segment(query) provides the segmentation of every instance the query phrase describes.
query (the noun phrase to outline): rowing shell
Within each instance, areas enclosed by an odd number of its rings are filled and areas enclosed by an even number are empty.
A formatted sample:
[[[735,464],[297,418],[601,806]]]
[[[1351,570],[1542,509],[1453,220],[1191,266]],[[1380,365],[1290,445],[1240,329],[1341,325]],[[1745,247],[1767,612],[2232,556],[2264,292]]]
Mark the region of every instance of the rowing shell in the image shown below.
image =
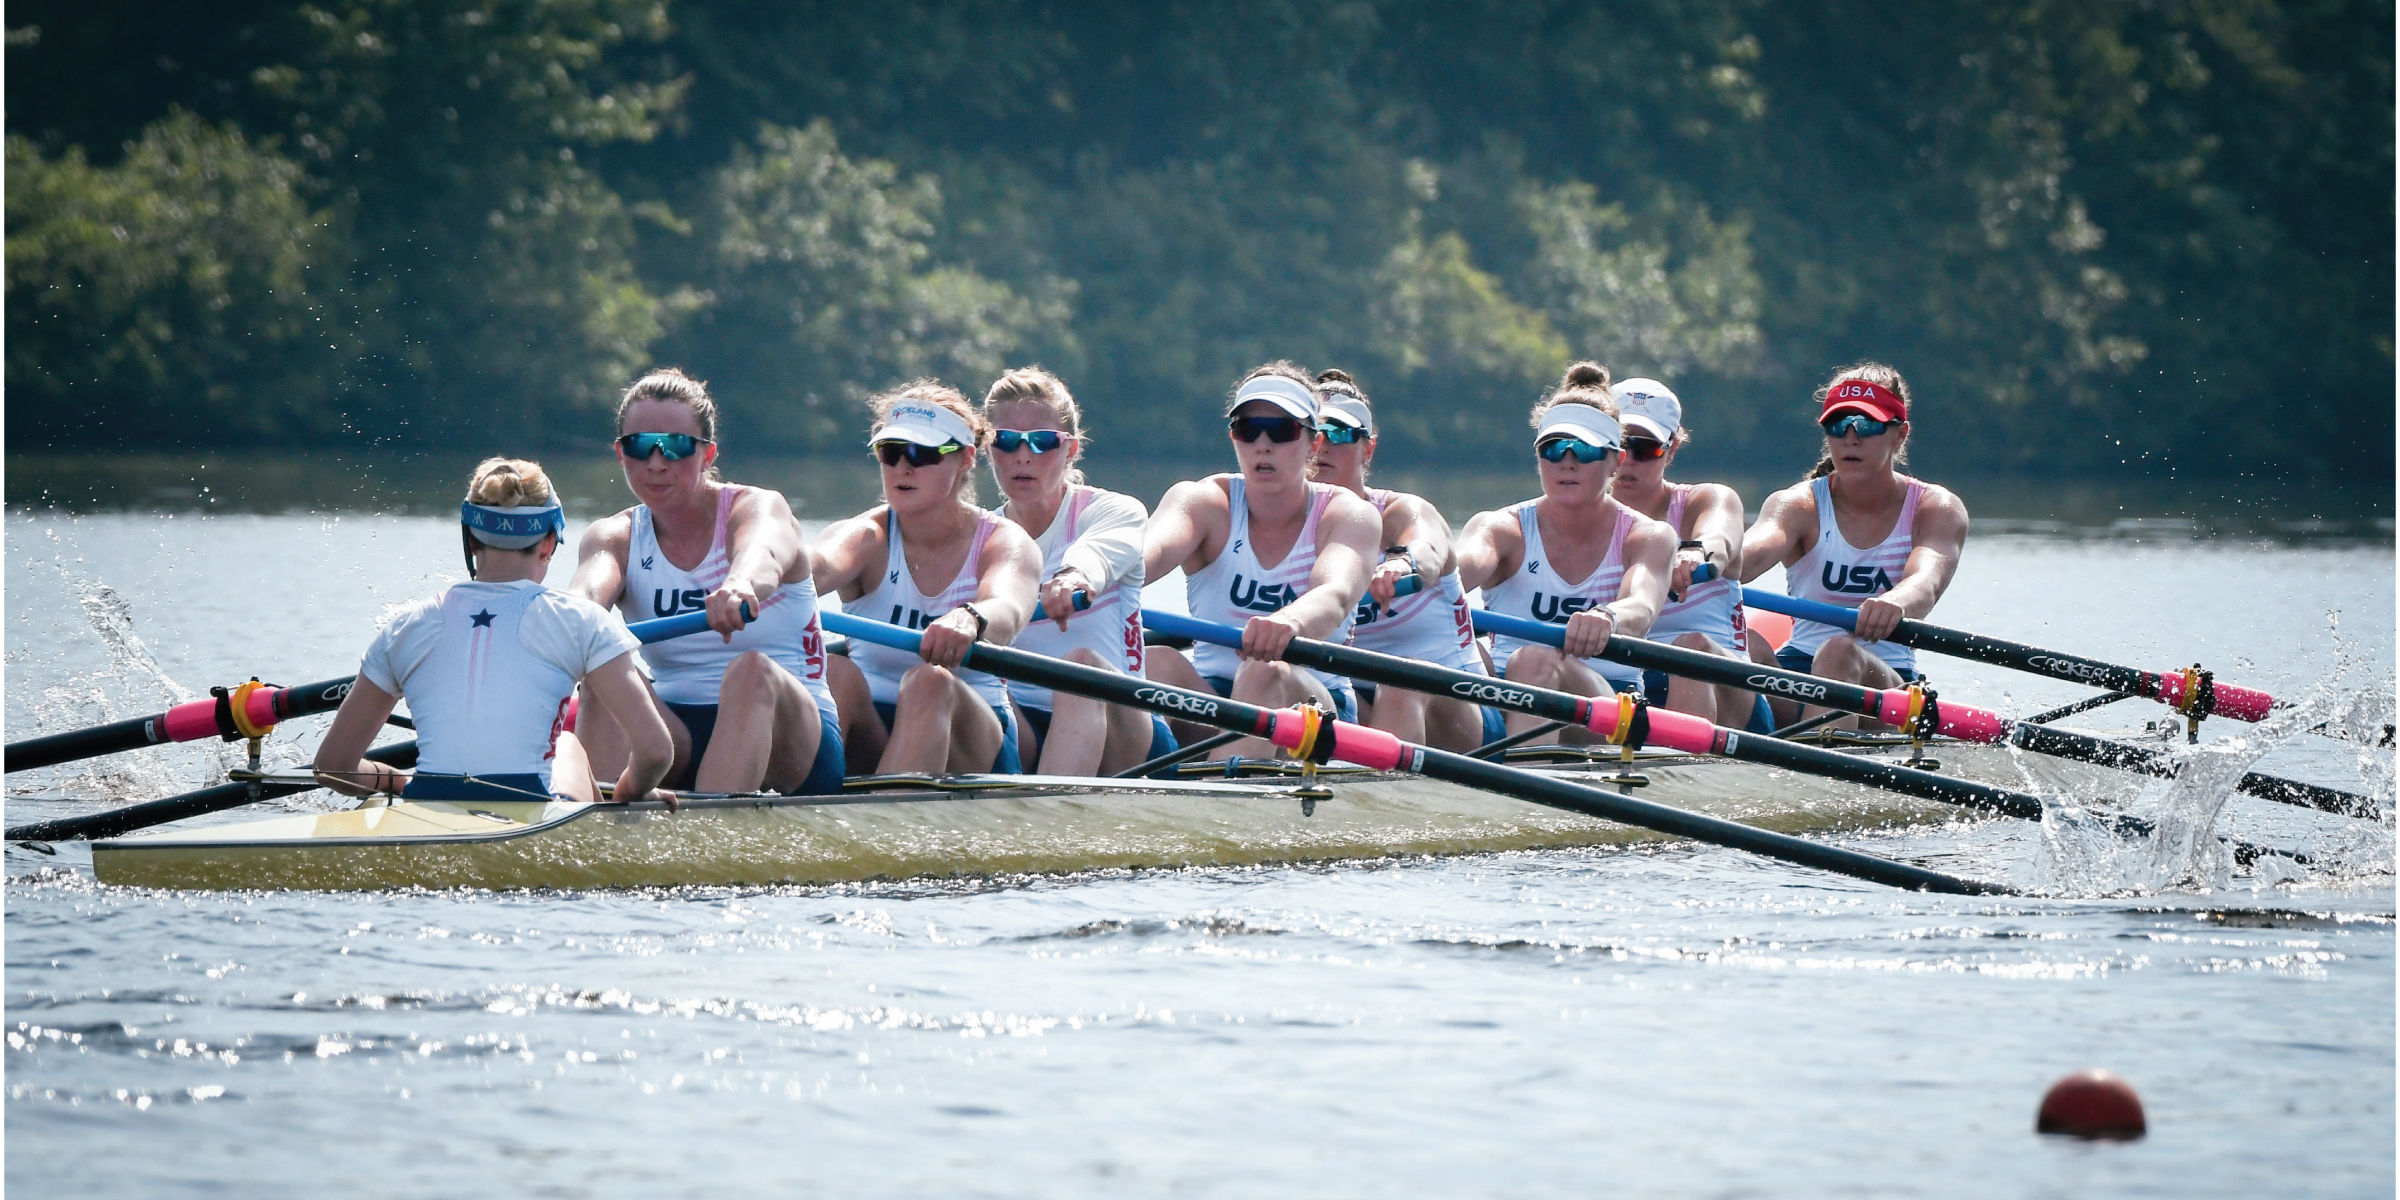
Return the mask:
[[[93,871],[106,884],[170,888],[344,890],[394,888],[576,889],[697,885],[829,884],[870,880],[1002,876],[1130,868],[1208,867],[1629,844],[1665,840],[1649,831],[1527,804],[1412,775],[1329,770],[1304,790],[1298,778],[1134,780],[992,775],[861,778],[841,797],[692,797],[672,814],[657,802],[597,806],[563,801],[421,801],[141,835],[92,843]],[[1644,752],[1628,773],[1613,758],[1537,768],[1602,786],[1635,787],[1648,799],[1788,833],[1809,833],[1958,819],[1959,810],[1851,785],[1718,759]],[[2004,754],[1993,749],[1944,746],[1944,754]]]

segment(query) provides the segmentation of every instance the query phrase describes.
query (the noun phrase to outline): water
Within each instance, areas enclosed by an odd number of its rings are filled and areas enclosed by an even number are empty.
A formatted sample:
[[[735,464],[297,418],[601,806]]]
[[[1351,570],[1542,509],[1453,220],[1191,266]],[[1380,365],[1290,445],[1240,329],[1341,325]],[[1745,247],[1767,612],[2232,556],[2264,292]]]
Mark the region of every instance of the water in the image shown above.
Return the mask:
[[[1859,848],[2056,893],[2001,901],[1906,895],[1711,849],[1515,854],[1338,865],[788,889],[579,894],[196,895],[98,887],[75,852],[7,851],[8,1183],[27,1189],[403,1193],[1212,1194],[2391,1195],[2395,1183],[2392,823],[2354,821],[2128,777],[2119,796],[2074,798],[2180,823],[2188,844],[2123,847],[2083,832],[2072,810],[2044,825],[1972,823],[1846,838]],[[71,513],[17,509],[6,517],[8,736],[153,711],[180,694],[253,674],[295,683],[346,671],[382,611],[457,573],[455,527],[428,517]],[[2230,537],[2142,527],[1978,536],[1940,619],[2137,665],[2192,662],[2366,725],[2390,719],[2394,558],[2388,535]],[[213,742],[10,779],[10,823],[208,783],[227,760]],[[2145,1095],[2153,1132],[2134,1144],[2084,1144],[2033,1135],[2033,1111],[2051,1079],[2093,1065],[2126,1075]],[[2389,798],[2392,762],[2333,739],[2210,724],[2206,755]],[[2070,686],[1947,661],[1934,671],[1945,695],[2021,715],[2077,697]],[[2237,874],[2211,850],[2225,833],[2316,853],[2320,867]],[[2131,735],[2166,710],[2134,700],[2091,714],[2084,727]],[[278,735],[280,762],[303,760],[322,718]]]

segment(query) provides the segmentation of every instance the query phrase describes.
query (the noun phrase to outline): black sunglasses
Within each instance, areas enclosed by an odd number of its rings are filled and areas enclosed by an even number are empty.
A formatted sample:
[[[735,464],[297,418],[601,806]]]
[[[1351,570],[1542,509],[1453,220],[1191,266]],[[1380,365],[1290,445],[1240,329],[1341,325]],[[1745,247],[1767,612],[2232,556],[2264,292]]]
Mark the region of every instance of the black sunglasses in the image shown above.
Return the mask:
[[[896,467],[905,459],[910,465],[921,468],[936,465],[946,456],[960,451],[963,447],[954,440],[939,447],[927,447],[912,442],[896,441],[877,442],[872,448],[886,467]]]
[[[1311,428],[1298,419],[1287,416],[1267,416],[1233,417],[1228,423],[1233,437],[1245,443],[1253,443],[1263,434],[1276,444],[1290,443],[1298,439]]]

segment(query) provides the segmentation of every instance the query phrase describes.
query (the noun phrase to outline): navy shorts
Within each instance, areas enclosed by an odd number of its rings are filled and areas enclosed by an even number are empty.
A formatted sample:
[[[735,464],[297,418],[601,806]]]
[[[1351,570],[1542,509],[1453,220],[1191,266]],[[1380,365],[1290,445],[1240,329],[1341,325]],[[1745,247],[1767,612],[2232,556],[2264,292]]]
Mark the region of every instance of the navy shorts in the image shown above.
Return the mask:
[[[1145,761],[1173,753],[1179,746],[1163,718],[1155,714],[1150,715],[1151,742]],[[1019,709],[1035,736],[1039,746],[1047,745],[1054,711],[1020,706]]]
[[[1812,674],[1813,662],[1813,653],[1792,649],[1789,645],[1776,651],[1776,664],[1783,669],[1804,674]],[[1923,682],[1924,676],[1916,671],[1894,668],[1904,684]]]
[[[989,774],[1025,774],[1021,763],[1017,725],[1011,713],[1011,706],[991,706],[1003,729],[1003,741]],[[878,701],[873,705],[887,732],[894,727],[896,720],[896,705]]]
[[[821,711],[821,731],[820,744],[808,774],[797,791],[787,794],[806,795],[835,795],[843,792],[844,752],[838,721]],[[718,705],[689,705],[662,701],[685,725],[691,736],[691,761],[695,774],[713,737],[719,709]]]
[[[553,795],[537,773],[508,773],[462,777],[454,775],[427,776],[422,774],[413,776],[401,794],[401,798],[414,801],[435,800],[478,801],[548,801]]]
[[[1358,721],[1357,712],[1356,694],[1348,685],[1338,689],[1329,689],[1335,704],[1337,720],[1354,724]],[[1229,677],[1203,676],[1207,683],[1221,697],[1230,698],[1234,681]]]

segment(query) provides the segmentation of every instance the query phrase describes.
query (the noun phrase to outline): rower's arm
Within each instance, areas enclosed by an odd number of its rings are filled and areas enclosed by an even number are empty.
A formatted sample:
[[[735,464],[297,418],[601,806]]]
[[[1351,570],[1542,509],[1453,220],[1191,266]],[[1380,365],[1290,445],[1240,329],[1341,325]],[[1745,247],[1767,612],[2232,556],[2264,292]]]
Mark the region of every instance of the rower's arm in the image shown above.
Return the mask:
[[[630,542],[631,518],[620,513],[591,523],[579,539],[577,568],[566,590],[607,610],[617,608],[624,589],[626,558]]]
[[[1968,532],[1969,515],[1962,501],[1946,489],[1929,484],[1920,499],[1915,524],[1914,544],[1899,582],[1880,599],[1896,605],[1907,618],[1922,619],[1930,613],[1954,577]]]
[[[312,766],[319,785],[349,796],[364,797],[380,792],[396,794],[408,783],[409,774],[392,766],[363,758],[397,702],[397,697],[361,676],[355,679],[318,748]]]
[[[997,520],[982,549],[972,614],[962,605],[934,619],[923,629],[919,644],[919,657],[930,665],[954,669],[962,665],[977,640],[1004,646],[1012,643],[1029,622],[1035,599],[1036,581],[1043,557],[1033,541],[1014,521]]]
[[[763,610],[765,600],[787,581],[810,574],[809,554],[797,520],[783,494],[764,488],[747,488],[736,499],[727,518],[728,574],[706,602],[710,626],[727,640]]]
[[[1388,603],[1391,598],[1382,594],[1385,583],[1396,584],[1400,573],[1408,571],[1408,563],[1428,591],[1456,566],[1451,528],[1438,509],[1421,497],[1403,494],[1395,499],[1382,515],[1383,526],[1370,588],[1381,602]],[[1383,550],[1405,549],[1407,564],[1397,556],[1383,562]]]
[[[1103,590],[1131,577],[1134,571],[1146,566],[1148,512],[1135,498],[1111,493],[1101,495],[1084,509],[1076,540],[1062,552],[1061,575],[1071,570],[1081,575],[1092,590]]]
[[[1333,633],[1348,618],[1365,592],[1369,570],[1376,559],[1383,529],[1381,513],[1348,491],[1337,491],[1317,523],[1317,555],[1305,592],[1273,617],[1284,619],[1300,635],[1320,639]]]
[[[1812,545],[1816,516],[1810,488],[1806,484],[1774,493],[1763,505],[1758,521],[1749,528],[1742,540],[1739,558],[1739,580],[1747,584],[1775,565],[1790,565]]]
[[[833,597],[843,600],[854,600],[867,593],[863,582],[870,577],[870,570],[881,571],[881,552],[885,541],[882,530],[873,519],[873,510],[866,514],[834,523],[825,529],[809,548],[814,582],[820,597]]]
[[[1646,635],[1663,606],[1677,540],[1676,531],[1664,523],[1643,518],[1626,537],[1622,553],[1624,568],[1617,598],[1606,606],[1613,619],[1613,633],[1634,637]]]
[[[630,752],[627,764],[617,780],[613,800],[622,803],[637,799],[664,799],[653,793],[672,765],[674,751],[671,736],[647,687],[633,665],[635,655],[629,652],[589,671],[581,684],[624,734]]]
[[[1514,513],[1506,509],[1482,512],[1473,517],[1455,543],[1454,552],[1462,590],[1469,591],[1488,586],[1512,576],[1519,566],[1522,555],[1522,533]]]
[[[1143,531],[1143,559],[1145,580],[1155,581],[1184,566],[1200,552],[1205,539],[1206,524],[1202,512],[1211,492],[1223,496],[1223,490],[1210,480],[1179,482],[1165,495]]]
[[[1691,499],[1693,540],[1702,542],[1701,552],[1724,578],[1743,579],[1742,568],[1745,539],[1743,524],[1745,514],[1741,496],[1731,488],[1720,484],[1703,484],[1694,489]]]

